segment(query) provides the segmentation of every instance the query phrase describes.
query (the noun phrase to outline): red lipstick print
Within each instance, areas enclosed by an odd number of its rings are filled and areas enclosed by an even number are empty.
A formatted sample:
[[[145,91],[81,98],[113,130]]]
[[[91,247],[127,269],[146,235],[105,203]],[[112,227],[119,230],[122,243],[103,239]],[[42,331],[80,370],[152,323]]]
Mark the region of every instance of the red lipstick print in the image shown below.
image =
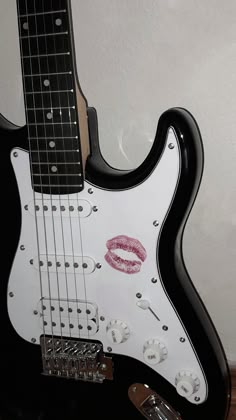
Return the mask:
[[[144,262],[146,258],[147,254],[145,249],[141,243],[136,239],[123,235],[119,235],[107,241],[106,245],[108,250],[104,257],[108,264],[113,268],[119,271],[129,274],[133,274],[139,272],[141,269],[142,262]],[[142,261],[137,260],[127,260],[120,257],[113,251],[117,249],[121,249],[133,253]]]

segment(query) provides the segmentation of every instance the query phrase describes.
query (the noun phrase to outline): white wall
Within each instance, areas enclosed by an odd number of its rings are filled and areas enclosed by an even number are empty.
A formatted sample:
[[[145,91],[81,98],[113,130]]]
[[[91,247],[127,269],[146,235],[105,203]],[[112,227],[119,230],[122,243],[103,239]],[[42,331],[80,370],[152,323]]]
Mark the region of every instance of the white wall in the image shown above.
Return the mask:
[[[105,158],[114,166],[125,168],[135,167],[142,161],[149,150],[154,137],[158,119],[162,112],[171,106],[182,106],[192,112],[199,124],[203,138],[205,153],[205,171],[200,191],[185,232],[184,241],[185,261],[195,285],[207,307],[223,342],[229,361],[236,362],[236,333],[235,329],[236,313],[236,181],[235,169],[236,153],[236,5],[235,0],[135,0],[72,0],[78,71],[82,87],[90,105],[95,106],[98,112],[100,141]],[[0,73],[0,112],[17,124],[25,124],[20,68],[15,0],[0,0],[0,54],[1,58]]]

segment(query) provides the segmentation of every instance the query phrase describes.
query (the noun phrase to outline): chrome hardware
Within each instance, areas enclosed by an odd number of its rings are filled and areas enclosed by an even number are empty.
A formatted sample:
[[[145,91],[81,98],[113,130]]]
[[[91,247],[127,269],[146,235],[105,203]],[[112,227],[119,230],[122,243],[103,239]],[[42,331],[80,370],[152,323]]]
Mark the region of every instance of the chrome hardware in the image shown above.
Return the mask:
[[[23,245],[21,245],[20,248],[20,250],[25,250],[25,246]]]
[[[153,224],[155,227],[159,226],[159,223],[156,219],[155,221],[154,219]]]
[[[156,278],[152,278],[151,281],[151,282],[155,284],[156,282],[157,284],[157,279]]]
[[[174,147],[175,147],[173,143],[170,143],[168,146],[169,149],[174,149]]]
[[[129,397],[132,402],[145,418],[153,420],[182,420],[180,414],[165,400],[159,395],[151,389],[146,385],[136,383],[130,386],[128,392]]]
[[[183,343],[187,340],[183,337],[180,337],[180,342]]]
[[[10,297],[14,297],[14,293],[12,292],[10,292],[9,295]]]
[[[88,191],[89,194],[93,194],[93,189],[91,188],[89,188]]]
[[[168,329],[168,326],[164,325],[163,325],[162,329],[165,331],[169,330]]]
[[[15,158],[18,157],[18,153],[16,151],[12,153],[14,154],[13,155]]]
[[[41,336],[40,338],[41,349],[43,365],[43,373],[44,375],[61,377],[92,382],[102,383],[105,379],[109,380],[113,380],[112,358],[104,355],[101,343],[85,342],[52,336]]]
[[[139,300],[142,296],[142,294],[140,293],[136,293],[136,296]]]

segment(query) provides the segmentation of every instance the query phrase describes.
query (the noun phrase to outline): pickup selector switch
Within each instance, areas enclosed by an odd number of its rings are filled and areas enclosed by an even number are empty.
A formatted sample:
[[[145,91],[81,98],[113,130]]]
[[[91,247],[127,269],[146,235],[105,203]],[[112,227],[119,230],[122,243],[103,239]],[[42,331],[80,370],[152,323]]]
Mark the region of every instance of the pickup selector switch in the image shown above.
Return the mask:
[[[185,371],[180,371],[176,376],[175,381],[177,393],[182,396],[187,398],[191,396],[200,389],[200,382],[198,378],[194,373]]]
[[[118,320],[114,320],[110,321],[106,328],[107,335],[110,342],[114,344],[119,344],[124,342],[129,338],[130,332],[128,327],[126,323],[122,321]]]
[[[148,364],[153,365],[160,363],[166,359],[167,357],[168,352],[166,346],[161,342],[157,339],[152,339],[145,342],[143,349],[143,353],[144,359]]]

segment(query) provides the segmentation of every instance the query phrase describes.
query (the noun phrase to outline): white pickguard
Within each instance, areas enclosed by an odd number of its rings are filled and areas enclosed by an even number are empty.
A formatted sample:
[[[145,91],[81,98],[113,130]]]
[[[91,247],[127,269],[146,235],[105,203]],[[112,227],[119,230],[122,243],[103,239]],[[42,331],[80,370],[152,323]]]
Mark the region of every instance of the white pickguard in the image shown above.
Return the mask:
[[[170,128],[165,149],[158,164],[146,181],[125,191],[109,191],[97,188],[85,182],[84,190],[80,193],[67,196],[51,196],[32,192],[29,157],[28,153],[20,149],[13,150],[11,157],[20,193],[22,213],[22,225],[20,239],[8,285],[8,310],[11,321],[18,334],[30,343],[33,337],[38,345],[40,335],[46,332],[66,336],[96,339],[102,342],[105,352],[110,346],[113,353],[128,355],[145,363],[143,355],[143,343],[155,338],[166,346],[168,353],[167,358],[160,363],[150,366],[175,386],[175,378],[179,371],[193,372],[198,377],[200,384],[199,390],[187,399],[196,404],[203,402],[207,396],[207,385],[205,376],[185,329],[163,287],[158,271],[156,252],[158,239],[177,187],[180,167],[180,155],[174,131]],[[107,252],[106,241],[118,235],[125,235],[138,240],[146,250],[147,256],[139,272],[132,274],[125,273],[111,267],[104,258]],[[113,320],[123,321],[127,326],[130,334],[127,340],[119,344],[111,343],[105,327]],[[90,305],[90,315],[81,320],[76,310],[81,305]],[[140,308],[137,304],[140,300],[149,302],[152,310],[159,317],[160,322],[149,309]],[[64,305],[59,324],[57,317],[59,304]],[[83,254],[88,267],[80,269]],[[50,295],[52,306],[56,307],[56,312],[49,311]],[[42,302],[47,310],[42,317]],[[143,295],[139,300],[136,296],[137,292]],[[47,321],[47,325],[43,327],[43,319]],[[78,262],[78,267],[73,265],[74,260]],[[44,264],[38,267],[39,259]],[[83,329],[77,328],[80,321]],[[91,323],[90,331],[85,327]],[[56,261],[60,261],[59,266],[55,267]],[[153,225],[154,220],[158,222],[158,226]],[[157,279],[157,283],[151,282],[153,278]],[[65,311],[71,306],[72,312]],[[62,330],[60,323],[66,324]],[[168,326],[168,330],[164,330],[162,326]],[[138,259],[133,255],[127,258]],[[175,147],[169,148],[170,142]],[[50,324],[54,321],[56,326]],[[181,342],[181,336],[185,341]]]

